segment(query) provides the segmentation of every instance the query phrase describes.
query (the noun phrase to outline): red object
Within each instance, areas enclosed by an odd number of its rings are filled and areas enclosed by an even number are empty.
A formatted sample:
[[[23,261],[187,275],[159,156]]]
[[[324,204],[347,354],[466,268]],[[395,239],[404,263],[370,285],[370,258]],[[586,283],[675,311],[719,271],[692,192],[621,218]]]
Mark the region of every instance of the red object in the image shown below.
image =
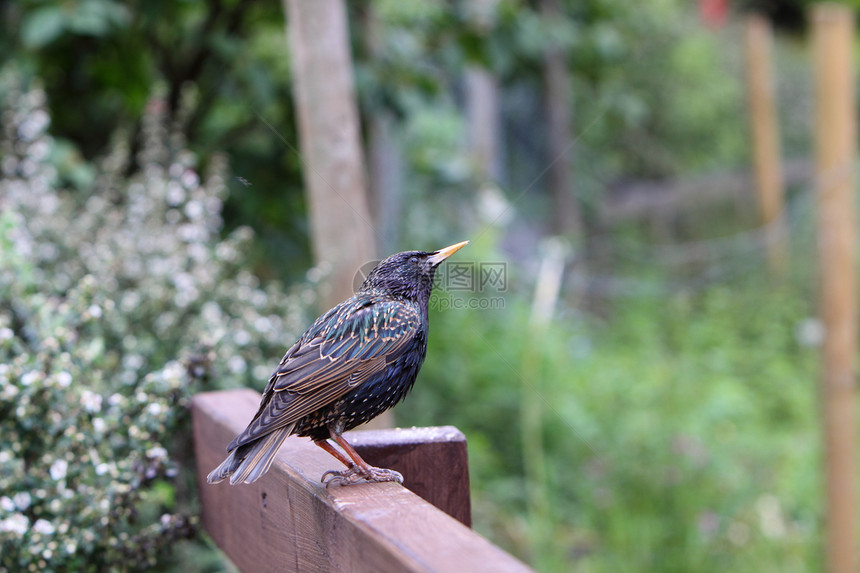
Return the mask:
[[[719,28],[724,24],[727,18],[729,6],[729,0],[699,0],[699,9],[701,18],[706,25],[711,28]]]

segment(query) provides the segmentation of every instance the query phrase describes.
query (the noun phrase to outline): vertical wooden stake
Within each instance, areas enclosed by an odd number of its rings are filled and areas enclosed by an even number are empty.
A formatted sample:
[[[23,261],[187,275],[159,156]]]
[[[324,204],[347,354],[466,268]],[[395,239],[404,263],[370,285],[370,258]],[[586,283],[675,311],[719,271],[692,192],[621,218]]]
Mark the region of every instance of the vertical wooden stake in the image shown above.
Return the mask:
[[[854,76],[854,34],[853,13],[849,7],[835,4],[816,4],[813,9],[813,38],[816,85],[816,184],[821,285],[821,314],[825,329],[822,384],[827,498],[827,553],[828,571],[835,573],[856,572],[854,464],[855,438],[855,355],[857,346],[855,261],[853,247],[855,240],[854,195],[854,162],[856,155]]]
[[[787,235],[783,211],[784,181],[783,183],[776,101],[771,58],[771,49],[773,37],[771,24],[763,15],[749,14],[745,22],[745,43],[749,109],[753,142],[755,180],[759,201],[761,223],[764,228],[770,270],[776,273],[784,271],[788,261],[786,242]]]

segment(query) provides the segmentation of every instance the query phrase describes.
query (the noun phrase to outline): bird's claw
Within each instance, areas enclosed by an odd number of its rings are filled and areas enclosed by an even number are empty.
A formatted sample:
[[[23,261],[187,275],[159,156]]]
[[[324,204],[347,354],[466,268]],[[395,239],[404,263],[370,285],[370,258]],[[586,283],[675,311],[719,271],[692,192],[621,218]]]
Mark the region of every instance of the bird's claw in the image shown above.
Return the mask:
[[[348,469],[342,471],[330,470],[325,472],[322,476],[321,481],[327,488],[333,485],[337,485],[341,486],[350,485],[363,481],[370,482],[387,482],[391,481],[403,484],[403,475],[396,471],[388,469],[369,466],[366,471],[358,466],[353,466]]]
[[[370,466],[368,474],[365,478],[367,481],[378,482],[387,482],[392,481],[401,484],[403,483],[403,475],[394,470]]]
[[[321,481],[325,486],[327,488],[333,485],[338,485],[342,486],[357,483],[364,478],[359,473],[356,466],[354,466],[349,469],[341,471],[331,470],[325,472],[322,476]]]

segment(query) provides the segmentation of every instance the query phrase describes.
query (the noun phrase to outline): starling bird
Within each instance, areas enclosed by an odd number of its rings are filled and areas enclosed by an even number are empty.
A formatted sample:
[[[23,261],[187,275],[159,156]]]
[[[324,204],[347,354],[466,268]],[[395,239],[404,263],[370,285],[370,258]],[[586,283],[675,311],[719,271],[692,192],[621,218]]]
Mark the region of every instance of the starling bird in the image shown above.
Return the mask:
[[[343,437],[342,433],[372,419],[400,401],[412,387],[426,354],[428,331],[428,307],[435,271],[439,264],[469,242],[465,241],[434,252],[409,251],[395,254],[380,262],[367,276],[357,293],[319,317],[288,351],[270,378],[257,413],[246,429],[228,445],[229,456],[207,476],[208,483],[218,483],[230,477],[230,484],[254,482],[268,471],[281,444],[291,434],[308,437],[347,467],[344,471],[327,471],[322,478],[323,483],[345,485],[363,481],[403,481],[397,471],[369,466]],[[329,439],[339,444],[345,453],[336,449]]]

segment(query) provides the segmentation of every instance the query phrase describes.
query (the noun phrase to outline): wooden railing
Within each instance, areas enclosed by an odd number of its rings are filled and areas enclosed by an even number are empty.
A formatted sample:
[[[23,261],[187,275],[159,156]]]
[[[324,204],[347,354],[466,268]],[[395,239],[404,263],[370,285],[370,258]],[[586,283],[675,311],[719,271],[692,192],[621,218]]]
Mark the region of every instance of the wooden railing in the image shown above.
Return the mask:
[[[242,572],[303,571],[530,571],[526,566],[469,529],[470,515],[468,471],[465,437],[454,427],[353,431],[345,436],[369,463],[397,470],[404,475],[405,484],[381,483],[325,488],[319,482],[325,470],[340,469],[337,461],[305,438],[288,438],[268,474],[252,485],[206,484],[205,475],[225,457],[225,445],[244,428],[258,407],[259,395],[249,389],[198,394],[193,401],[194,436],[204,529]]]

